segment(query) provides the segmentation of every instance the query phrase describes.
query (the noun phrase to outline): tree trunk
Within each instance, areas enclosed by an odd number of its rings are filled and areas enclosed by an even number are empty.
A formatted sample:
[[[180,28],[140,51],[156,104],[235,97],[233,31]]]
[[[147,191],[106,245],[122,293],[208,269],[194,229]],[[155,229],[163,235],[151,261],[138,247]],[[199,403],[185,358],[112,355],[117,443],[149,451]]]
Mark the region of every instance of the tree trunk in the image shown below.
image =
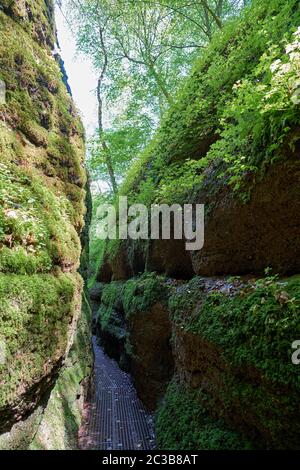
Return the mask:
[[[221,19],[220,18],[213,10],[209,5],[207,1],[208,0],[201,0],[201,2],[204,8],[213,18],[220,30],[223,26]]]
[[[160,90],[166,99],[169,105],[173,104],[173,99],[169,93],[164,82],[164,81],[160,75],[156,70],[154,64],[150,63],[149,66],[148,64],[150,72],[155,80]]]
[[[103,103],[101,95],[101,86],[103,78],[103,73],[98,81],[97,89],[98,111],[98,117],[99,137],[102,148],[105,154],[105,161],[112,189],[115,195],[118,191],[118,187],[115,176],[112,160],[108,146],[106,141],[104,137],[103,120]]]

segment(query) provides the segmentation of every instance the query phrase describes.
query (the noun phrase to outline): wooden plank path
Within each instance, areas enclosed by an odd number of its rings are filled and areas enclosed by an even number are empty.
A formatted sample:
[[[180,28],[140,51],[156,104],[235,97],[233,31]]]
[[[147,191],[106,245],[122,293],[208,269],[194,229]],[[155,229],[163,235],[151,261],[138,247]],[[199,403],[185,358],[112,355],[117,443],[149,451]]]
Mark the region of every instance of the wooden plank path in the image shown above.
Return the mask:
[[[150,450],[155,448],[155,438],[153,420],[151,416],[147,413],[137,396],[136,391],[131,381],[130,376],[121,370],[116,362],[105,354],[101,347],[98,346],[95,337],[93,337],[93,345],[95,357],[94,372],[94,391],[92,395],[90,403],[86,403],[83,421],[79,434],[79,448],[87,450],[91,449],[98,450]]]

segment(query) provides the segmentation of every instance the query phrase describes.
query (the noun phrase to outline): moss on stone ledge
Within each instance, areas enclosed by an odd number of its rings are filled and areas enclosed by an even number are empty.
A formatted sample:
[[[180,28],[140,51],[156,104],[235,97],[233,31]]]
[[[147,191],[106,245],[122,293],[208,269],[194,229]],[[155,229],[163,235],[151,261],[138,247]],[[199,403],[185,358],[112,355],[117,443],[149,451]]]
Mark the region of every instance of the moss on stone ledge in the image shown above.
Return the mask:
[[[146,273],[141,276],[127,281],[124,288],[124,293],[123,297],[125,314],[127,318],[136,313],[140,313],[147,312],[151,306],[155,304],[158,301],[167,302],[167,288],[165,278],[154,273]]]
[[[187,331],[197,334],[221,348],[226,359],[236,366],[247,364],[255,366],[268,380],[300,388],[300,379],[298,369],[291,363],[292,342],[300,337],[300,276],[279,281],[276,276],[266,278],[251,282],[247,282],[238,289],[229,290],[211,287],[207,290],[205,281],[200,278],[196,278],[170,298],[169,304],[173,322]]]
[[[198,399],[197,393],[173,381],[169,386],[163,402],[158,411],[156,417],[156,428],[158,448],[164,450],[242,450],[251,449],[251,444],[244,438],[236,432],[228,427],[223,421],[212,418],[207,412]]]

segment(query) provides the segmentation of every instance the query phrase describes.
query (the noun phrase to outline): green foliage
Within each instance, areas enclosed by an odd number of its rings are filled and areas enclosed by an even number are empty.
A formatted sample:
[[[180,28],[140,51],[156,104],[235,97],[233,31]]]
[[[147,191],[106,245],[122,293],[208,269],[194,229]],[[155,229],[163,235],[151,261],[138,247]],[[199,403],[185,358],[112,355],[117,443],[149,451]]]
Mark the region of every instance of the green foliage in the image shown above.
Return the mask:
[[[107,150],[103,150],[102,145],[102,140],[104,139],[109,150],[116,179],[119,183],[123,178],[132,162],[144,147],[150,138],[152,123],[149,117],[140,114],[136,115],[136,103],[130,103],[126,111],[116,117],[111,124],[110,128],[104,132],[100,139],[98,130],[88,142],[88,153],[89,157],[87,161],[88,168],[91,176],[94,181],[98,181],[105,182],[112,191],[111,182],[107,172],[106,155]]]
[[[101,300],[104,305],[108,307],[108,311],[111,312],[114,307],[118,305],[117,304],[122,302],[122,282],[116,281],[114,282],[110,282],[112,283],[106,285],[103,290]]]
[[[290,43],[284,40],[278,45],[269,46],[268,51],[263,54],[252,79],[246,78],[237,82],[234,86],[233,98],[231,102],[224,105],[223,116],[220,121],[221,129],[221,139],[213,145],[208,154],[209,157],[223,159],[228,165],[227,171],[230,175],[229,184],[234,185],[234,189],[240,189],[243,175],[247,172],[256,170],[260,166],[281,157],[280,148],[286,140],[289,134],[299,122],[300,118],[299,106],[300,84],[299,78],[300,66],[300,30],[298,29]],[[289,143],[294,146],[297,136]]]
[[[166,302],[167,296],[167,289],[164,278],[163,276],[159,276],[155,273],[144,273],[141,277],[127,281],[124,287],[123,302],[125,313],[127,318],[139,312],[143,313],[147,312],[152,305],[159,301]]]
[[[97,313],[97,319],[103,332],[107,332],[119,338],[122,337],[123,332],[122,327],[121,321],[118,314],[122,310],[123,300],[123,282],[112,282],[109,284],[105,285],[102,292],[101,301],[101,305]]]
[[[156,420],[156,428],[158,448],[164,450],[235,450],[240,450],[251,449],[251,444],[239,434],[231,430],[220,420],[212,418],[205,409],[196,393],[188,388],[173,381],[169,386],[163,402],[157,413]]]
[[[238,0],[209,1],[187,4],[183,0],[161,1],[151,0],[146,2],[142,0],[134,1],[128,0],[104,1],[87,0],[77,3],[70,0],[65,3],[66,15],[76,31],[77,46],[79,50],[89,57],[99,78],[97,93],[99,107],[98,124],[99,128],[91,141],[89,166],[93,179],[105,181],[115,193],[115,185],[112,169],[118,182],[122,180],[128,168],[148,142],[161,116],[172,102],[175,92],[186,76],[198,54],[211,39],[214,32],[222,26],[222,20],[239,13],[242,2]],[[108,164],[110,158],[112,165]]]
[[[163,200],[191,201],[192,172],[194,176],[194,190],[201,186],[202,177],[200,169],[208,167],[212,159],[220,163],[220,167],[225,169],[225,175],[236,190],[242,187],[242,178],[245,174],[262,169],[275,158],[282,158],[281,149],[284,143],[294,144],[297,137],[292,134],[299,121],[298,87],[299,61],[299,46],[297,36],[293,36],[299,24],[300,14],[297,0],[283,4],[280,0],[266,1],[254,1],[253,6],[242,13],[241,17],[228,22],[220,33],[216,34],[195,65],[192,73],[178,93],[174,104],[163,118],[154,140],[131,170],[120,193],[129,195],[132,200],[150,203]]]
[[[288,384],[299,388],[300,384],[298,372],[291,360],[292,350],[291,346],[293,341],[300,336],[300,322],[299,318],[300,298],[300,278],[296,276],[282,282],[275,277],[268,277],[243,285],[232,295],[221,292],[216,288],[207,292],[204,280],[196,278],[183,289],[171,296],[169,305],[173,321],[179,326],[190,332],[199,335],[222,349],[225,358],[234,366],[241,367],[245,364],[255,366],[263,375],[271,381],[283,384]]]

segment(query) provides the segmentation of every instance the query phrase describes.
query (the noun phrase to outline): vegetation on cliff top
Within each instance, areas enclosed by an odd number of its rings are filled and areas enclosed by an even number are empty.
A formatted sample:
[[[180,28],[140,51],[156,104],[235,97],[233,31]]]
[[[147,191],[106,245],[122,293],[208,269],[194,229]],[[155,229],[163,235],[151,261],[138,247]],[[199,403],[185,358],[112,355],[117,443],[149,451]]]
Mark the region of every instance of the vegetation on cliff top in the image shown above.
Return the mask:
[[[130,196],[132,201],[138,200],[147,204],[156,201],[170,202],[191,201],[200,189],[205,169],[212,159],[221,162],[220,178],[225,169],[229,182],[234,188],[239,189],[244,175],[270,163],[274,158],[282,156],[280,150],[284,142],[288,141],[291,146],[297,138],[292,132],[299,121],[299,83],[298,79],[300,58],[299,51],[299,30],[300,14],[299,3],[295,0],[283,3],[279,0],[273,0],[268,2],[254,1],[252,7],[244,11],[239,18],[228,22],[202,53],[190,76],[178,93],[174,104],[163,119],[154,140],[132,167],[121,189],[121,193]]]
[[[16,421],[32,410],[55,380],[55,374],[61,365],[70,344],[73,332],[73,326],[80,312],[82,281],[77,272],[81,252],[80,235],[84,221],[84,204],[86,176],[84,166],[83,127],[62,78],[58,57],[53,51],[56,42],[52,2],[41,0],[16,1],[4,0],[0,8],[0,80],[5,83],[6,94],[0,105],[0,333],[1,347],[5,348],[6,362],[0,365],[1,394],[0,399],[1,431],[6,430]]]
[[[241,367],[246,364],[256,367],[264,377],[271,381],[299,388],[300,384],[298,370],[292,363],[291,359],[292,353],[291,344],[300,334],[299,310],[300,306],[300,279],[298,275],[285,280],[280,280],[275,276],[243,284],[232,292],[226,292],[226,286],[223,292],[217,286],[207,291],[204,279],[195,278],[185,286],[178,289],[169,299],[169,306],[173,322],[184,330],[200,336],[204,339],[220,347],[224,356],[235,367]]]

